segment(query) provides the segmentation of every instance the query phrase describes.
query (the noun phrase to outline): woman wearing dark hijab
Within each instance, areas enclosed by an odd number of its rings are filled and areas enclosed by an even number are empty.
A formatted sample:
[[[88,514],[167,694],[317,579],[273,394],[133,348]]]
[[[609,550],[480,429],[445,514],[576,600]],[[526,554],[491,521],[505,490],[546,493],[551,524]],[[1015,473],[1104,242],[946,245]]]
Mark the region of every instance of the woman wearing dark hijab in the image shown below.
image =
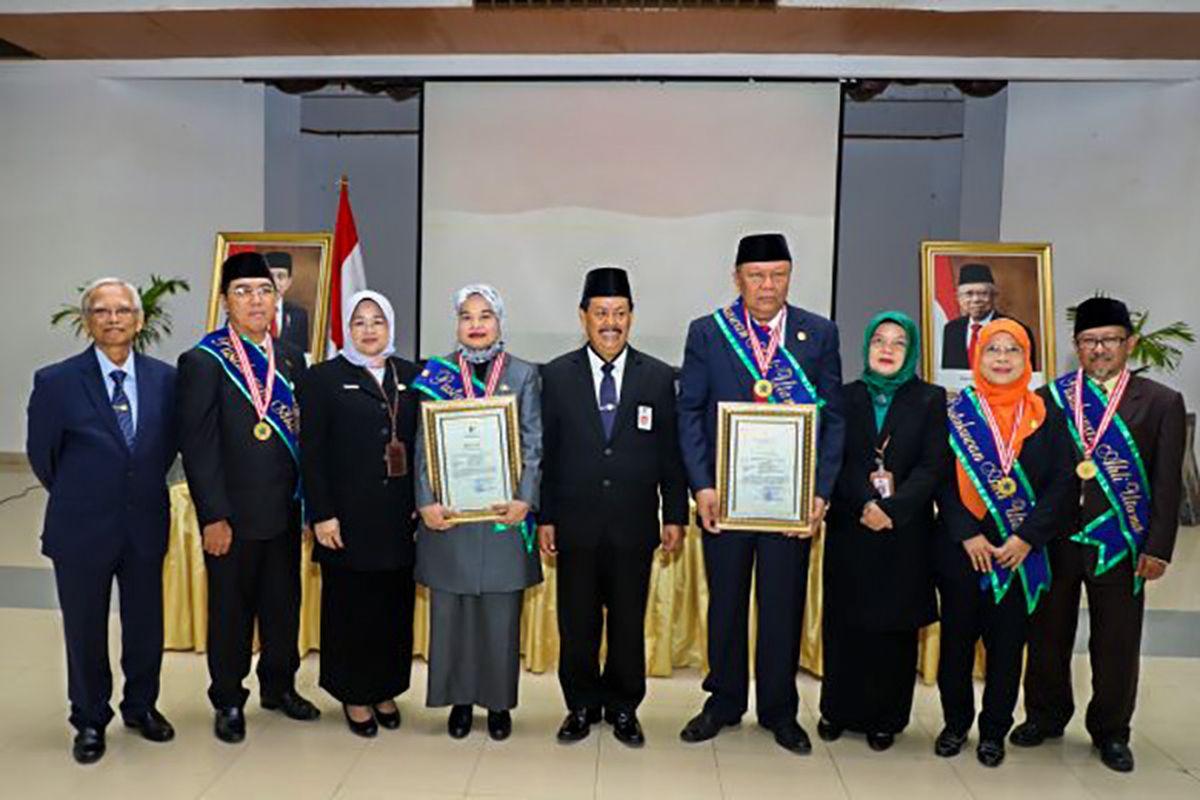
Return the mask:
[[[394,356],[394,313],[386,297],[365,290],[352,296],[341,355],[309,369],[301,399],[301,457],[306,500],[317,541],[313,554],[322,571],[320,685],[343,704],[347,724],[358,736],[375,737],[379,725],[394,729],[400,726],[400,714],[394,699],[409,687],[412,650],[414,595],[413,579],[415,515],[413,474],[410,465],[419,402],[409,387],[418,370],[414,364]]]
[[[936,742],[935,753],[946,758],[960,753],[975,718],[973,671],[976,642],[982,637],[986,651],[986,674],[979,728],[978,761],[995,768],[1005,759],[1004,739],[1011,727],[1019,688],[1029,620],[1051,578],[1044,545],[1063,531],[1062,520],[1072,518],[1071,504],[1077,502],[1073,447],[1061,412],[1028,388],[1032,373],[1030,337],[1019,323],[1006,319],[991,322],[981,330],[973,362],[974,386],[958,395],[947,414],[955,465],[938,500],[944,523],[935,547],[935,566],[941,602],[941,635],[938,680],[945,725]]]
[[[913,700],[919,629],[937,617],[930,557],[935,522],[933,498],[949,466],[950,452],[945,433],[946,397],[944,389],[923,382],[915,374],[920,351],[916,324],[903,313],[891,311],[877,315],[864,330],[863,377],[843,387],[847,429],[843,464],[830,506],[824,560],[823,678],[818,733],[826,742],[839,738],[844,730],[864,733],[872,750],[887,750],[909,722]]]

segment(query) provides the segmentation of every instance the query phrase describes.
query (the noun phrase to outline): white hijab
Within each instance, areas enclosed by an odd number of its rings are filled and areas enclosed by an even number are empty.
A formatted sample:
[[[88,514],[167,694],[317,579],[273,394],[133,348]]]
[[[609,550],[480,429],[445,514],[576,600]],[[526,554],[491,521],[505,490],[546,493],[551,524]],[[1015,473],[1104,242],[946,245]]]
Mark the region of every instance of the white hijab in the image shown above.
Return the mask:
[[[378,292],[367,290],[362,290],[354,294],[345,306],[346,310],[343,325],[343,337],[344,347],[340,354],[349,362],[360,367],[382,366],[386,358],[394,353],[395,327],[395,316],[393,308],[388,299]],[[367,356],[361,353],[355,348],[351,334],[351,319],[355,310],[364,300],[370,300],[376,303],[382,311],[387,321],[388,329],[388,339],[385,347],[377,356]]]
[[[466,361],[473,364],[485,363],[493,359],[504,349],[503,328],[505,313],[504,303],[500,294],[494,287],[481,283],[464,286],[456,294],[454,300],[454,312],[457,316],[466,300],[473,295],[478,295],[486,301],[496,316],[499,331],[499,335],[496,341],[487,348],[480,350],[470,348],[460,342],[456,342],[456,348]]]

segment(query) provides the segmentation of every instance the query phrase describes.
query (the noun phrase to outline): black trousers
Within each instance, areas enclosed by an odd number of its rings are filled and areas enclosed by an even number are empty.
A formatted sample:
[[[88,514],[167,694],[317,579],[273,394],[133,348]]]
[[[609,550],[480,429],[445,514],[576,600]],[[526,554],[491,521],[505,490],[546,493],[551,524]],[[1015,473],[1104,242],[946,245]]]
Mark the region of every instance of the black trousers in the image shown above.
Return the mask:
[[[756,711],[759,722],[767,726],[796,718],[799,700],[795,678],[798,667],[809,563],[810,541],[773,534],[728,531],[717,534],[703,533],[703,544],[709,596],[707,615],[709,673],[702,686],[710,694],[704,709],[726,724],[736,723],[747,710],[749,682],[748,626],[751,580],[754,576],[758,615],[755,653]]]
[[[973,677],[976,644],[982,637],[986,652],[985,690],[978,721],[981,739],[1003,739],[1011,728],[1020,686],[1023,656],[1029,626],[1024,589],[1019,576],[1015,576],[1002,601],[997,605],[992,590],[980,587],[980,573],[973,571],[962,545],[944,538],[938,545],[937,579],[941,609],[941,635],[938,674],[938,684],[946,727],[957,733],[967,733],[975,720]]]
[[[1082,587],[1087,589],[1090,624],[1089,650],[1093,690],[1086,716],[1086,728],[1096,743],[1114,739],[1128,743],[1138,684],[1145,592],[1133,593],[1134,560],[1127,558],[1101,576],[1095,576],[1092,548],[1062,539],[1051,544],[1049,552],[1053,577],[1052,587],[1031,622],[1025,682],[1026,717],[1049,729],[1062,729],[1074,715],[1071,662],[1077,627]]]
[[[104,728],[114,715],[109,703],[113,689],[108,647],[108,627],[112,585],[115,578],[119,588],[121,632],[121,664],[125,680],[120,711],[125,718],[132,718],[154,708],[158,697],[163,644],[162,556],[144,557],[127,548],[114,561],[85,558],[53,560],[65,636],[71,723],[76,728],[91,727]]]
[[[299,666],[298,642],[300,603],[300,534],[298,529],[268,540],[241,539],[235,533],[229,553],[218,557],[205,554],[208,583],[208,663],[211,682],[208,695],[215,708],[243,707],[249,693],[242,685],[250,670],[255,623],[257,619],[261,647],[257,670],[261,697],[274,698],[294,688],[294,674]]]
[[[413,620],[415,589],[411,565],[396,570],[362,571],[338,568],[322,564],[320,652],[320,686],[342,703],[353,705],[374,705],[402,694],[410,685],[413,639]]]
[[[635,711],[646,694],[644,620],[654,550],[641,548],[616,548],[603,545],[595,548],[561,550],[557,556],[557,615],[560,641],[559,678],[567,707],[574,710],[604,707],[614,712]],[[607,648],[603,671],[600,667],[601,633],[605,635]]]
[[[878,631],[845,623],[827,614],[823,621],[823,675],[819,713],[827,720],[849,730],[864,733],[900,733],[910,722],[915,686],[918,642],[918,630]]]

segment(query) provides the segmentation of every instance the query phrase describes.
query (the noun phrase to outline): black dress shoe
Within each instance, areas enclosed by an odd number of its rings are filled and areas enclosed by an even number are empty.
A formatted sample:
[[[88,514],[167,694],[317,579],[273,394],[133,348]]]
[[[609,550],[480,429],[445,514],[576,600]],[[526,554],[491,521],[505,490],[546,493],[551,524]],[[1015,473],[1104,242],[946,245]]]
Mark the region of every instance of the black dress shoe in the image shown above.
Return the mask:
[[[1132,752],[1127,743],[1119,740],[1110,739],[1097,745],[1100,752],[1100,756],[1103,764],[1114,771],[1125,773],[1132,772],[1135,766]]]
[[[453,738],[458,739],[465,738],[470,732],[472,728],[473,718],[473,707],[470,705],[454,705],[449,715],[447,727],[449,735]]]
[[[154,708],[139,716],[123,719],[126,727],[137,730],[143,738],[153,742],[167,742],[172,740],[175,735],[174,728],[166,718]]]
[[[979,763],[987,767],[997,767],[1004,761],[1006,753],[1003,739],[981,739],[977,749],[977,758]]]
[[[347,705],[343,704],[343,712],[348,726],[353,734],[366,738],[374,738],[378,732],[378,726],[374,717],[372,716],[363,721],[357,721],[350,717]]]
[[[1038,747],[1048,739],[1061,738],[1064,730],[1045,727],[1032,720],[1028,720],[1015,728],[1009,736],[1009,741],[1016,746],[1024,748]]]
[[[722,728],[732,726],[721,721],[707,711],[703,711],[686,723],[680,734],[681,741],[692,743],[697,743],[709,740],[717,736]]]
[[[958,733],[946,726],[939,734],[935,742],[935,754],[941,757],[953,757],[958,755],[961,751],[967,740],[968,736],[967,732]]]
[[[84,727],[78,731],[74,739],[72,752],[75,760],[80,764],[91,764],[97,762],[105,754],[106,748],[105,735],[103,729],[92,727]]]
[[[579,709],[569,711],[557,733],[557,740],[564,743],[571,743],[583,740],[590,734],[590,730],[592,711],[588,709]]]
[[[825,718],[821,717],[818,722],[817,730],[819,738],[827,742],[832,742],[837,740],[842,736],[844,731],[843,727],[829,721]]]
[[[644,733],[635,713],[630,711],[623,711],[610,714],[606,712],[606,718],[613,726],[614,737],[623,744],[630,747],[642,747],[645,743]]]
[[[810,754],[812,750],[812,745],[809,737],[805,730],[793,719],[787,719],[769,726],[763,725],[774,734],[774,739],[779,746],[791,752],[802,755]]]
[[[320,718],[320,711],[316,706],[292,690],[290,690],[276,697],[261,697],[261,707],[267,710],[280,711],[290,719],[301,721],[312,721]]]
[[[246,732],[245,719],[242,709],[238,707],[230,707],[217,710],[215,714],[214,727],[215,736],[221,741],[232,744],[241,742],[245,737]]]
[[[867,743],[871,750],[878,752],[882,752],[891,748],[895,741],[895,735],[891,733],[884,733],[876,732],[866,734]]]
[[[399,729],[401,725],[401,714],[398,707],[393,712],[383,712],[377,705],[373,707],[374,717],[378,725],[386,729],[393,730]]]
[[[510,712],[506,710],[495,711],[489,710],[487,717],[487,724],[489,736],[496,741],[502,741],[506,739],[511,735],[512,729],[512,721]]]

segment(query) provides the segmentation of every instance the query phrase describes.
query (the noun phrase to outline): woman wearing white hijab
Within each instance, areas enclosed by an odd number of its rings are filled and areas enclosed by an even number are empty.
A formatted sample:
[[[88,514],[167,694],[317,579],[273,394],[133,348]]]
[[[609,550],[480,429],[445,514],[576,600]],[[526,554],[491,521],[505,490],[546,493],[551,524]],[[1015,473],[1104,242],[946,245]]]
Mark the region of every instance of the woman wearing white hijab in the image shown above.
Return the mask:
[[[399,728],[400,714],[394,699],[410,686],[414,593],[413,579],[415,514],[413,472],[410,467],[419,403],[417,394],[409,388],[418,368],[413,363],[394,356],[394,312],[388,300],[376,292],[362,291],[350,298],[341,355],[309,369],[301,394],[301,458],[307,508],[315,533],[314,559],[322,566],[320,685],[342,703],[350,731],[362,736],[375,736],[379,727]]]
[[[537,367],[506,352],[501,336],[505,305],[494,287],[478,284],[465,287],[456,294],[457,348],[448,356],[429,359],[414,384],[426,402],[510,394],[517,397],[522,469],[513,500],[497,508],[501,521],[452,524],[454,511],[439,504],[431,489],[420,431],[415,451],[417,501],[422,521],[417,534],[416,580],[430,588],[431,600],[428,707],[453,706],[447,725],[450,736],[464,738],[471,730],[474,705],[488,709],[488,733],[495,741],[507,738],[511,732],[511,709],[516,706],[520,665],[519,636],[523,589],[542,581],[540,559],[534,543],[534,527],[528,516],[537,506],[542,451],[540,385]]]

